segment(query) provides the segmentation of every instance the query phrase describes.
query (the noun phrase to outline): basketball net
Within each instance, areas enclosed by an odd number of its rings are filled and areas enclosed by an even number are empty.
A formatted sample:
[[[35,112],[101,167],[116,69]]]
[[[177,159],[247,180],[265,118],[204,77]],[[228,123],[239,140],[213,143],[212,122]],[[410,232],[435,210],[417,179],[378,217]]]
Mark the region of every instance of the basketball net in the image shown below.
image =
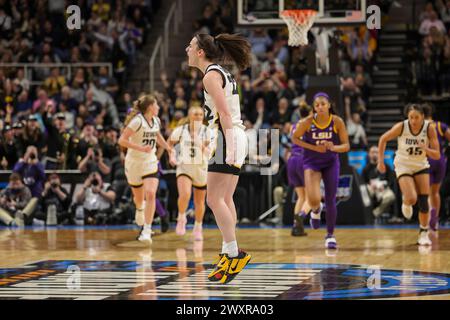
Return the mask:
[[[306,46],[308,43],[308,32],[314,23],[315,19],[317,15],[317,11],[313,10],[285,10],[280,13],[280,16],[288,26],[289,35],[288,46]]]

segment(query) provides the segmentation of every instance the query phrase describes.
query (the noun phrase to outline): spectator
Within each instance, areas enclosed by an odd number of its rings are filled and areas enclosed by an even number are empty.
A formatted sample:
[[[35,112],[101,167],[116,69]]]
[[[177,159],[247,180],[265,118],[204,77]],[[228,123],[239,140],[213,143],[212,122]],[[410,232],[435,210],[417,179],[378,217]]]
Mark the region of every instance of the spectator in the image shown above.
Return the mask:
[[[26,220],[32,216],[38,202],[37,198],[32,198],[30,190],[23,184],[21,176],[16,173],[12,173],[9,178],[9,183],[7,187],[0,192],[0,222],[7,226],[15,227],[16,226],[20,227],[24,226]]]
[[[431,27],[435,27],[441,32],[445,34],[446,32],[446,28],[444,24],[441,20],[438,19],[438,14],[434,11],[432,11],[429,15],[429,17],[424,20],[421,24],[419,29],[419,33],[422,35],[428,35],[430,31]]]
[[[288,99],[284,98],[281,98],[278,103],[278,107],[277,109],[272,116],[272,127],[275,128],[282,129],[286,123],[289,123],[291,118],[292,113],[289,109],[289,103]],[[289,136],[289,131],[288,134]]]
[[[79,162],[78,168],[82,173],[86,173],[99,172],[103,175],[101,176],[107,178],[111,172],[111,167],[110,160],[103,158],[103,154],[101,149],[96,147],[97,148],[89,148],[85,157]]]
[[[417,65],[416,70],[420,92],[424,95],[430,95],[436,93],[437,85],[437,79],[436,77],[437,73],[437,69],[436,60],[433,58],[431,48],[425,48],[423,52],[423,59],[420,60]]]
[[[19,151],[15,143],[14,137],[14,133],[12,127],[7,124],[3,129],[3,135],[0,141],[0,165],[3,170],[12,170],[15,164],[19,158]]]
[[[76,219],[83,219],[84,223],[89,224],[105,224],[109,215],[111,215],[116,194],[109,184],[105,184],[100,173],[98,172],[93,172],[88,177],[84,183],[83,187],[79,192],[75,194],[75,202],[77,207],[76,214]]]
[[[71,201],[68,191],[61,185],[61,181],[59,176],[55,173],[50,175],[46,183],[39,202],[39,210],[35,213],[34,218],[38,220],[46,221],[49,213],[49,208],[54,205],[56,209],[57,224],[69,224],[72,220],[69,212]]]
[[[447,30],[449,30],[450,28],[450,0],[437,0],[436,2],[441,18],[445,25]]]
[[[29,146],[26,151],[24,157],[19,159],[19,160],[14,167],[13,171],[21,175],[23,179],[24,184],[29,188],[33,197],[40,197],[42,192],[45,179],[46,181],[44,167],[39,161],[37,148],[33,146]]]
[[[269,48],[272,45],[273,41],[268,35],[264,29],[260,28],[255,28],[251,33],[248,39],[252,46],[252,51],[259,60],[263,60],[264,59]]]
[[[66,84],[66,79],[62,76],[60,74],[59,68],[55,67],[51,69],[51,73],[49,77],[44,81],[44,86],[47,91],[49,96],[53,97],[60,92],[60,91]]]
[[[43,117],[48,137],[52,138],[47,140],[47,150],[45,160],[45,165],[46,169],[54,170],[58,169],[62,170],[67,169],[67,160],[73,149],[71,134],[68,131],[66,127],[66,119],[64,113],[58,113],[53,116],[49,113]]]
[[[25,128],[23,136],[23,144],[24,142],[23,148],[26,148],[30,146],[35,146],[41,155],[46,147],[46,143],[44,135],[41,130],[39,125],[37,116],[33,114],[28,117]]]
[[[355,112],[353,113],[350,112],[350,98],[346,96],[345,100],[346,120],[347,129],[352,150],[353,149],[364,149],[368,143],[366,134],[364,128],[361,123],[360,114]]]
[[[372,146],[369,150],[368,157],[369,163],[363,168],[362,175],[362,179],[367,188],[367,189],[372,200],[374,217],[378,218],[382,213],[386,213],[389,208],[395,201],[395,195],[393,191],[394,184],[393,173],[391,168],[386,164],[386,173],[380,174],[377,169],[378,157],[378,146]]]
[[[113,127],[107,127],[106,130],[105,139],[102,141],[101,146],[104,157],[110,160],[112,160],[120,156],[120,152],[118,144],[118,131]]]

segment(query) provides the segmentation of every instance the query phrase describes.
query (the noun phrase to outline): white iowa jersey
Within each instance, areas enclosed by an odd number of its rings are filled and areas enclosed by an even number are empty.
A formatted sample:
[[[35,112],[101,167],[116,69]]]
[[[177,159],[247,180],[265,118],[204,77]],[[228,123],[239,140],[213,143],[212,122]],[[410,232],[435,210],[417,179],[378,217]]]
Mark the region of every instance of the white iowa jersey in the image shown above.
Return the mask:
[[[183,164],[188,164],[203,165],[207,164],[209,158],[209,154],[205,154],[202,150],[202,146],[211,139],[210,130],[206,126],[202,124],[200,128],[195,128],[198,130],[193,140],[189,129],[189,124],[185,124],[176,128],[171,135],[170,140],[177,142],[179,142],[179,152],[178,161]]]
[[[223,86],[225,93],[225,97],[227,105],[231,114],[232,120],[233,125],[237,127],[245,128],[241,119],[240,100],[237,88],[237,84],[235,80],[231,74],[226,70],[217,64],[212,64],[206,69],[205,74],[213,70],[217,70],[222,76],[223,82]],[[208,122],[208,127],[212,129],[216,129],[220,124],[219,115],[216,107],[210,95],[204,89],[205,103],[204,107],[205,111],[205,118]]]
[[[428,162],[426,152],[418,146],[420,142],[426,144],[424,145],[429,145],[428,131],[429,121],[425,120],[423,126],[420,131],[416,136],[411,132],[408,120],[403,121],[403,129],[402,133],[398,138],[398,147],[396,152],[395,161],[400,162],[404,165],[408,165],[409,164],[414,167],[420,164],[424,166],[428,166]]]
[[[126,158],[133,160],[140,160],[156,162],[157,160],[156,153],[157,139],[157,135],[160,130],[160,121],[157,117],[153,117],[150,123],[142,114],[138,114],[133,118],[127,126],[128,128],[132,129],[135,133],[130,137],[130,141],[141,146],[148,146],[152,147],[152,153],[146,153],[135,150],[128,148]]]

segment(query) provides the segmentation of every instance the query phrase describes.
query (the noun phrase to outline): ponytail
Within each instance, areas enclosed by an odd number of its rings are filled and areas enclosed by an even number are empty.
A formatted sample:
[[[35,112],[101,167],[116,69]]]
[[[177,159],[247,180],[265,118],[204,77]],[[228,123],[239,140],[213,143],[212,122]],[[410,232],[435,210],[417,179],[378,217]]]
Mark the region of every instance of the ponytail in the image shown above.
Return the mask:
[[[196,37],[199,49],[204,50],[206,59],[207,59],[213,62],[223,62],[229,60],[235,63],[240,70],[245,70],[250,66],[251,58],[251,46],[247,39],[237,34],[220,34],[216,37],[206,34],[198,34]]]

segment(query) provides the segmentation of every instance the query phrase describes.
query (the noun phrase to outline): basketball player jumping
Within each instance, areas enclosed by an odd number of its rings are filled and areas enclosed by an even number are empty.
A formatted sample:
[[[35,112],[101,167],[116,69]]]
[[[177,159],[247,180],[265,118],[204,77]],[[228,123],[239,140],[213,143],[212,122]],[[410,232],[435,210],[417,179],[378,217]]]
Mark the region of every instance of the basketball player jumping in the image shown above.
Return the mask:
[[[337,244],[334,234],[337,216],[336,197],[339,179],[340,165],[338,153],[343,153],[348,152],[350,148],[348,136],[344,121],[339,117],[331,113],[332,110],[329,96],[323,92],[319,92],[314,96],[313,101],[314,114],[301,121],[297,127],[293,135],[293,142],[304,149],[304,155],[303,164],[305,179],[306,197],[308,203],[312,209],[310,222],[313,229],[318,229],[320,226],[322,206],[321,199],[320,181],[323,179],[325,190],[325,195],[327,234],[325,241],[325,247],[329,249],[337,249]]]
[[[177,127],[170,136],[168,143],[172,146],[180,143],[180,155],[178,160],[176,173],[178,192],[178,216],[176,230],[177,235],[185,235],[187,219],[185,213],[188,207],[193,186],[195,217],[195,222],[193,232],[194,240],[203,241],[202,224],[205,211],[205,206],[207,175],[209,152],[210,137],[209,130],[203,123],[204,113],[202,107],[190,107],[188,114],[188,122]]]
[[[381,173],[385,173],[386,169],[384,162],[384,155],[387,142],[398,137],[398,144],[394,162],[395,171],[403,197],[402,212],[406,219],[411,219],[413,214],[413,206],[418,202],[420,229],[418,243],[420,245],[431,245],[428,232],[429,218],[429,212],[428,197],[430,190],[430,180],[428,156],[433,159],[439,160],[440,156],[439,145],[436,133],[435,125],[429,121],[424,119],[424,112],[422,106],[415,104],[410,104],[405,107],[404,115],[409,119],[402,122],[397,123],[388,131],[379,138],[379,152],[377,169]]]
[[[134,102],[133,107],[124,122],[125,127],[118,142],[120,146],[127,149],[127,153],[125,159],[125,172],[128,182],[132,189],[134,202],[136,207],[136,212],[135,219],[137,224],[143,227],[138,238],[139,241],[152,244],[151,229],[155,211],[156,193],[159,181],[157,176],[158,170],[158,163],[156,155],[156,148],[157,144],[161,146],[169,152],[171,163],[175,163],[175,156],[174,151],[167,143],[160,132],[160,122],[157,116],[159,111],[159,107],[155,98],[151,95],[144,95]],[[145,210],[143,207],[144,199],[146,203]]]
[[[217,63],[222,62],[234,62],[240,70],[246,69],[250,64],[251,46],[246,39],[238,35],[222,34],[215,37],[205,34],[198,34],[191,40],[189,45],[186,49],[190,66],[198,68],[204,74],[203,81],[204,86],[206,119],[211,130],[211,143],[212,157],[208,165],[207,188],[207,203],[212,210],[223,238],[222,249],[218,262],[213,271],[209,274],[208,279],[222,283],[228,283],[247,265],[251,258],[246,252],[239,250],[236,238],[236,211],[233,199],[233,194],[238,182],[240,169],[244,162],[247,152],[247,139],[241,118],[239,97],[237,83],[229,72]]]
[[[433,231],[437,231],[439,226],[439,215],[441,204],[440,191],[441,185],[445,177],[447,165],[447,158],[445,154],[445,142],[450,140],[450,130],[447,124],[440,121],[434,122],[432,117],[433,113],[433,107],[429,104],[423,104],[424,113],[426,120],[435,123],[436,131],[441,153],[440,160],[435,160],[429,157],[428,158],[430,166],[430,193],[429,202],[431,207],[430,214],[430,219],[429,226]]]

